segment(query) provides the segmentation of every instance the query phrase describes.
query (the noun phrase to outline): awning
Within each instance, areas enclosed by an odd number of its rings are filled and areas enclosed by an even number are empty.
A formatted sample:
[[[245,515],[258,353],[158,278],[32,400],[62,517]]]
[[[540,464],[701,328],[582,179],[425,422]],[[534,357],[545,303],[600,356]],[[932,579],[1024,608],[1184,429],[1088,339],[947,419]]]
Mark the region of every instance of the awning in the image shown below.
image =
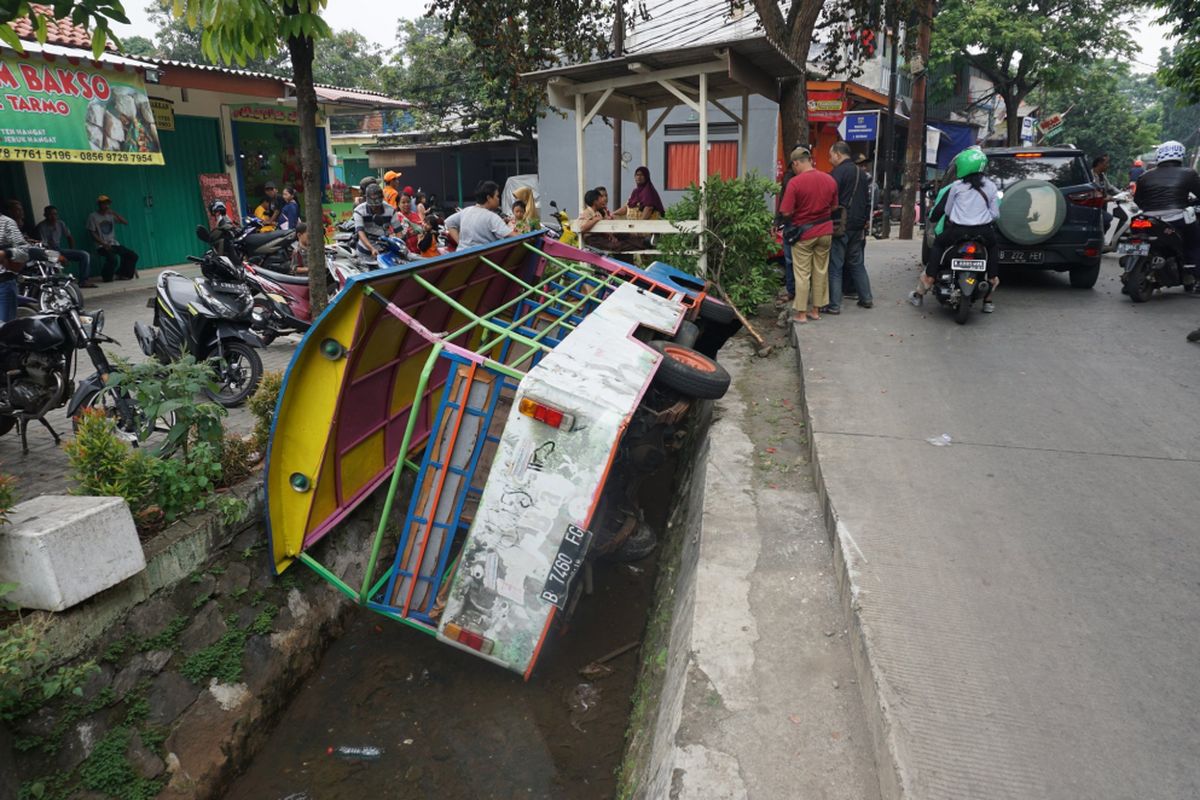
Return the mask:
[[[410,108],[412,104],[408,102],[395,99],[381,93],[367,90],[351,89],[322,85],[317,85],[315,89],[318,101],[347,108],[344,112],[330,111],[330,113],[357,113],[363,110],[392,109],[401,110]]]

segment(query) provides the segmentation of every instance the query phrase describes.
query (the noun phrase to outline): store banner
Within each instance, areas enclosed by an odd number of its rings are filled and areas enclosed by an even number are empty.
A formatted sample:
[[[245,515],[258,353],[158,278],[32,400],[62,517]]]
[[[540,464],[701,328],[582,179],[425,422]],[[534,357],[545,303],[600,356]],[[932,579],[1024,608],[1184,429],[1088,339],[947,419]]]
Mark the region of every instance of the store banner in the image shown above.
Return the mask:
[[[214,201],[219,200],[225,203],[228,215],[235,220],[240,220],[240,215],[231,178],[227,173],[201,173],[198,177],[202,200],[206,213]]]
[[[0,160],[145,165],[160,165],[164,163],[154,116],[142,75],[136,71],[74,64],[64,59],[50,60],[9,55],[0,57]]]
[[[298,126],[298,111],[295,106],[246,103],[245,104],[229,106],[231,119],[235,121]],[[324,124],[323,114],[318,113],[317,122],[319,126]]]
[[[150,103],[154,118],[157,131],[175,131],[175,122],[174,101],[166,99],[154,98],[150,98]]]
[[[809,91],[807,99],[808,122],[840,122],[844,116],[845,99],[842,91]]]

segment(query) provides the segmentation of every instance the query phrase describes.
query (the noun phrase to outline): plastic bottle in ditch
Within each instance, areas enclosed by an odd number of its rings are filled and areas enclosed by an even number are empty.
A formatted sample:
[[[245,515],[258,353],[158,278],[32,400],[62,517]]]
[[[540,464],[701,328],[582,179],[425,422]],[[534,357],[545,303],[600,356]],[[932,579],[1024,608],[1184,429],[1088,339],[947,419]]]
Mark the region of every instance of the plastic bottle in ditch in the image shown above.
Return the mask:
[[[354,761],[371,761],[378,760],[384,752],[381,748],[372,746],[349,746],[343,745],[335,748],[331,746],[327,750],[327,754],[335,756],[343,760]]]

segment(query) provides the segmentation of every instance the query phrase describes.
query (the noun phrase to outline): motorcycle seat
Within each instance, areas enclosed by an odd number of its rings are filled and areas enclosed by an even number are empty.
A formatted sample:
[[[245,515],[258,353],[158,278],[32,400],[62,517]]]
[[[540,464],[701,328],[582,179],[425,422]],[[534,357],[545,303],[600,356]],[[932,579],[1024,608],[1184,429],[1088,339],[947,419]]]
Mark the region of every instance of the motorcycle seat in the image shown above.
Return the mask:
[[[265,233],[255,233],[246,235],[242,241],[242,247],[247,251],[255,251],[278,240],[290,237],[294,237],[294,231],[272,231]]]
[[[263,268],[255,267],[254,271],[263,277],[276,283],[307,286],[309,282],[308,275],[289,275],[268,270]]]

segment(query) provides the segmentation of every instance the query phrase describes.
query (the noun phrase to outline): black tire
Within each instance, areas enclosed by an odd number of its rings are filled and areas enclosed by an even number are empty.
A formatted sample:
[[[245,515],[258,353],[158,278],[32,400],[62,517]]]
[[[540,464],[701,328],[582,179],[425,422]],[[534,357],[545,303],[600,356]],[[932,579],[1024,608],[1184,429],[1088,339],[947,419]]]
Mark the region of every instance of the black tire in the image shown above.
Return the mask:
[[[217,366],[217,391],[205,389],[205,395],[221,405],[228,408],[240,405],[255,391],[261,379],[263,368],[261,358],[255,349],[241,340],[229,339],[223,341],[224,363]]]
[[[695,323],[685,320],[681,324],[673,339],[674,342],[685,347],[693,348],[700,334],[700,329]]]
[[[705,296],[701,303],[699,314],[700,319],[722,325],[727,325],[738,319],[732,307],[713,298]]]
[[[696,399],[717,399],[723,396],[729,388],[731,378],[727,371],[715,361],[696,350],[671,342],[657,340],[649,343],[650,347],[664,356],[655,375],[655,381],[688,397]]]
[[[1148,266],[1147,259],[1143,257],[1138,259],[1137,263],[1129,270],[1125,277],[1125,291],[1134,303],[1141,303],[1146,302],[1152,297],[1153,289],[1148,280]]]
[[[12,430],[16,425],[16,420],[13,416],[5,415],[0,417],[0,437]]]
[[[1100,271],[1100,263],[1092,266],[1080,266],[1073,268],[1069,271],[1069,276],[1070,284],[1073,288],[1082,289],[1089,289],[1093,288],[1098,279]]]
[[[966,324],[970,316],[971,302],[966,296],[960,298],[956,309],[954,318],[956,323],[960,325]]]
[[[90,408],[100,409],[117,423],[116,435],[134,447],[146,446],[162,439],[175,423],[175,413],[171,412],[160,420],[156,420],[154,428],[149,437],[143,436],[143,412],[132,399],[127,399],[127,407],[133,410],[133,419],[121,412],[114,403],[113,392],[103,389],[99,389],[92,392],[84,398],[79,407],[80,412]],[[78,415],[72,418],[72,430],[78,434]]]

